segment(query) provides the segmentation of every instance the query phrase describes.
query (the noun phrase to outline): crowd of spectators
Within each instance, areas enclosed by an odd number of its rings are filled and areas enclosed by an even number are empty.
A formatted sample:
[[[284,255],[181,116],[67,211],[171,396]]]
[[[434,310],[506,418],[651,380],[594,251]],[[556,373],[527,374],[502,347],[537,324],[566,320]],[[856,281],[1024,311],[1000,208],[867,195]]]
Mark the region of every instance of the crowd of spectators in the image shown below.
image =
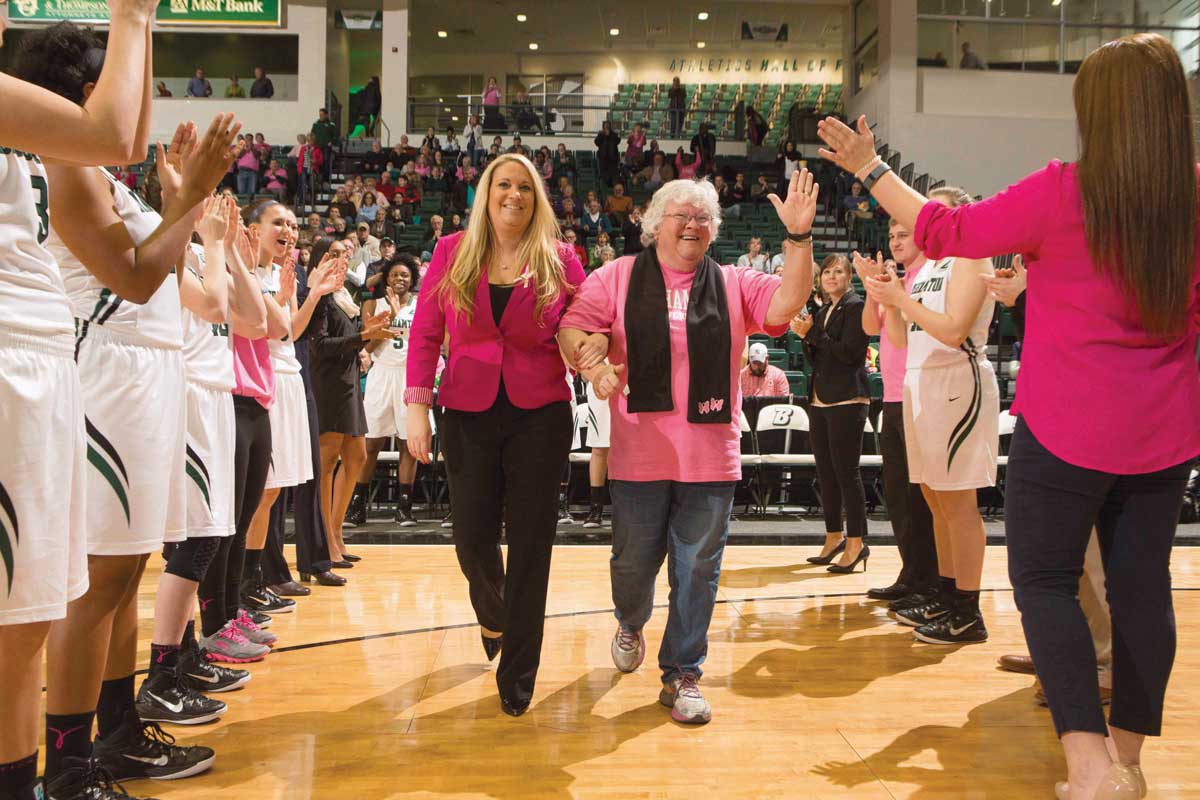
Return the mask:
[[[269,99],[274,97],[275,91],[273,83],[262,66],[256,66],[253,71],[255,78],[247,94],[245,87],[241,85],[239,75],[232,75],[224,91],[224,97],[228,99],[243,99],[248,96],[255,99]],[[204,68],[197,68],[187,84],[185,94],[188,98],[208,98],[213,96],[214,92],[211,82],[207,79]],[[155,83],[156,97],[173,97],[173,93],[164,81],[160,80]]]

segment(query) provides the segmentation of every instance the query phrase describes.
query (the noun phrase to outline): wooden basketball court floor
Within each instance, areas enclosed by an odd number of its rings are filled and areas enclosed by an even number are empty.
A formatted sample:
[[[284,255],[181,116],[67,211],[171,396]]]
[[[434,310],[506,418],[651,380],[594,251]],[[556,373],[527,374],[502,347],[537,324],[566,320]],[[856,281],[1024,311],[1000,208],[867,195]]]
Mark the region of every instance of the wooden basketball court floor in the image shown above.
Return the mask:
[[[824,798],[999,799],[1049,798],[1066,771],[1045,710],[1034,705],[1033,679],[996,670],[998,655],[1025,651],[1002,548],[988,548],[982,604],[992,637],[986,644],[952,649],[920,644],[864,594],[869,586],[890,583],[899,564],[894,547],[874,547],[868,575],[835,576],[803,562],[814,548],[747,546],[727,549],[702,686],[715,711],[711,725],[681,727],[658,702],[657,649],[665,622],[666,571],[661,574],[645,664],[636,674],[618,674],[608,656],[613,627],[606,547],[562,546],[554,554],[543,660],[533,707],[517,720],[502,714],[461,575],[450,546],[350,546],[363,557],[344,589],[318,587],[289,614],[274,617],[280,644],[264,662],[250,666],[254,678],[243,691],[220,695],[230,706],[222,720],[207,726],[167,728],[183,742],[208,744],[219,753],[213,771],[184,781],[130,783],[131,793],[165,798],[322,798]],[[1177,548],[1173,559],[1180,647],[1168,699],[1165,735],[1147,748],[1144,766],[1155,798],[1200,798],[1200,548]],[[148,570],[141,597],[143,656],[148,644],[158,563]]]

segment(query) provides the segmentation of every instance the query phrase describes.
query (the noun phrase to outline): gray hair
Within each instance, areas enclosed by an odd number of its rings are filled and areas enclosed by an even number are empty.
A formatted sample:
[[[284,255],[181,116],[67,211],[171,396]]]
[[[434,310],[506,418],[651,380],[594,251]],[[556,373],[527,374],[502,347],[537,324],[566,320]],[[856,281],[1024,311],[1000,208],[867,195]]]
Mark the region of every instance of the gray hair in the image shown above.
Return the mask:
[[[643,245],[652,246],[657,243],[658,235],[668,205],[675,203],[699,207],[712,217],[709,227],[712,241],[716,241],[722,220],[722,213],[716,188],[706,180],[677,179],[666,183],[653,194],[649,206],[643,214],[643,232],[641,238]]]

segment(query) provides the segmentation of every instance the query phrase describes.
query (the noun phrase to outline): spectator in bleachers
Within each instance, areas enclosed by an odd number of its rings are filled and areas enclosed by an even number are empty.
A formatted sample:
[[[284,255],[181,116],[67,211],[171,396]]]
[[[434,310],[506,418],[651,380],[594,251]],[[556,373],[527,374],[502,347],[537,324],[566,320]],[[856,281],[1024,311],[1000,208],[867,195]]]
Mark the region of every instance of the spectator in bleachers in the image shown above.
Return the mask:
[[[559,222],[561,231],[572,230],[576,236],[581,241],[584,237],[584,232],[579,219],[576,215],[575,206],[572,200],[568,200],[563,202],[563,214]],[[580,262],[586,264],[586,258]]]
[[[602,124],[601,130],[594,139],[594,144],[597,149],[597,165],[600,178],[606,185],[611,186],[615,180],[619,170],[620,158],[619,151],[620,137],[612,128],[611,121],[605,120]]]
[[[634,183],[652,192],[665,183],[675,179],[675,172],[671,165],[667,163],[665,155],[660,151],[652,154],[651,161],[644,169],[634,176]]]
[[[264,175],[266,191],[270,193],[281,202],[285,202],[288,194],[288,171],[282,167],[277,160],[271,159],[268,163],[268,167]]]
[[[415,157],[415,151],[409,145],[407,135],[402,135],[399,143],[394,146],[388,155],[389,159],[396,169],[402,170],[407,163]]]
[[[790,139],[784,145],[782,151],[776,160],[776,166],[778,170],[778,187],[786,187],[792,175],[801,165],[802,154]]]
[[[810,563],[829,564],[838,553],[843,553],[839,563],[830,567],[830,572],[849,572],[861,557],[866,558],[869,553],[863,540],[867,533],[865,492],[859,469],[864,429],[871,399],[865,364],[868,338],[862,326],[864,300],[850,288],[851,267],[845,255],[831,254],[824,259],[819,272],[822,289],[828,301],[817,314],[803,314],[791,322],[791,330],[803,340],[805,355],[813,370],[809,386],[810,440],[817,467],[827,539],[820,555],[808,559]]]
[[[486,152],[483,136],[483,128],[478,114],[471,114],[466,127],[463,132],[466,138],[465,149],[470,156],[472,164],[477,164],[482,158]]]
[[[513,153],[521,155],[527,158],[530,158],[530,152],[528,148],[523,145],[520,134],[516,134],[513,139],[513,145],[503,152],[508,153]]]
[[[372,136],[381,111],[382,99],[379,76],[372,76],[358,94],[358,121],[364,126],[366,135]]]
[[[336,125],[330,120],[327,108],[320,108],[318,119],[311,127],[310,133],[315,139],[315,144],[322,150],[323,158],[322,165],[323,175],[328,176],[328,170],[332,160],[332,144],[337,135]]]
[[[574,228],[562,227],[562,236],[564,241],[571,246],[577,258],[582,265],[588,263],[589,255],[585,247],[579,242],[579,238],[577,232]]]
[[[272,156],[272,146],[266,142],[264,133],[257,133],[254,137],[254,148],[259,157],[262,164],[268,164]]]
[[[382,146],[378,140],[372,142],[370,150],[363,156],[361,164],[361,171],[366,174],[370,174],[379,175],[385,168],[389,158],[389,153],[382,150]]]
[[[473,198],[473,186],[476,176],[475,167],[467,166],[463,174],[463,180],[455,181],[446,197],[447,208],[460,215],[466,216]]]
[[[969,42],[963,42],[961,47],[962,55],[959,66],[960,69],[983,70],[987,69],[986,64],[982,58],[973,51]]]
[[[366,278],[366,271],[369,264],[380,259],[380,252],[381,240],[371,234],[371,224],[367,222],[358,222],[355,229],[354,246],[354,251],[349,260],[349,270],[347,274],[347,281],[358,287],[364,286]]]
[[[782,241],[780,244],[779,252],[771,258],[770,265],[770,270],[774,273],[780,268],[782,267],[784,259],[784,249],[785,245]]]
[[[553,175],[553,164],[551,160],[547,155],[546,147],[543,147],[535,154],[534,163],[538,173],[548,185],[551,180]]]
[[[442,151],[453,158],[457,158],[458,154],[462,151],[462,145],[456,132],[452,125],[446,127],[445,136],[445,140],[442,146]]]
[[[381,241],[381,246],[383,240],[388,238],[388,218],[386,209],[381,207],[377,209],[376,217],[371,226],[370,234]]]
[[[321,219],[320,214],[314,211],[307,216],[300,228],[298,235],[297,242],[298,246],[310,246],[319,238],[326,235],[325,227]]]
[[[708,122],[701,122],[697,134],[692,137],[690,145],[691,153],[695,155],[699,161],[698,174],[703,175],[711,174],[714,170],[716,150],[716,137],[711,133]]]
[[[373,223],[376,217],[376,213],[379,209],[377,202],[375,193],[368,191],[363,193],[356,217],[357,221],[361,223],[364,222],[369,224]]]
[[[873,208],[874,204],[871,196],[863,194],[863,186],[858,180],[852,184],[850,194],[843,199],[843,208],[845,212],[845,223],[849,233],[853,236],[858,221],[873,219],[874,215]]]
[[[446,228],[445,232],[448,234],[458,232],[464,230],[464,221],[462,216],[459,213],[455,212],[450,215],[450,219],[446,224]]]
[[[386,234],[387,238],[395,241],[399,239],[407,227],[404,215],[404,207],[402,203],[397,203],[390,208],[388,214],[388,225]]]
[[[399,199],[401,207],[403,210],[402,215],[405,223],[411,223],[413,212],[420,201],[420,193],[415,183],[409,181],[408,176],[402,175],[398,180],[398,185],[395,197]]]
[[[426,134],[421,144],[421,152],[427,156],[436,150],[441,150],[441,144],[439,139],[436,134],[433,126],[428,126]]]
[[[156,85],[156,97],[173,97],[173,94],[166,85],[165,82],[160,80]]]
[[[207,80],[203,69],[197,68],[193,77],[189,80],[187,88],[187,96],[201,98],[212,96],[212,88],[211,83]]]
[[[273,82],[266,75],[265,70],[261,67],[255,67],[254,71],[255,79],[252,85],[250,93],[250,98],[269,99],[274,97],[274,89]]]
[[[345,185],[337,187],[334,191],[334,196],[329,205],[330,212],[335,209],[340,212],[340,216],[348,220],[356,218],[358,209],[356,205],[350,201]]]
[[[238,76],[235,75],[231,77],[230,83],[226,88],[224,92],[224,98],[241,99],[246,97],[245,89],[240,85]]]
[[[581,206],[579,199],[574,193],[574,187],[567,183],[562,189],[562,195],[554,202],[555,213],[558,218],[562,219],[565,202],[570,201],[574,206],[577,213]]]
[[[425,189],[428,191],[443,194],[448,191],[448,185],[445,174],[442,167],[435,165],[432,169],[429,177],[425,182]]]
[[[525,131],[541,131],[542,127],[540,119],[533,109],[532,104],[525,91],[519,89],[512,103],[511,110],[516,122],[518,130]]]
[[[502,97],[495,77],[491,76],[488,80],[482,95],[482,103],[484,111],[483,128],[488,131],[505,130],[506,125],[499,109]]]
[[[375,190],[377,194],[381,199],[379,204],[383,205],[385,199],[387,207],[391,206],[398,186],[393,181],[390,172],[385,171],[381,173],[380,180]]]
[[[556,181],[563,176],[567,177],[569,181],[573,182],[577,174],[576,162],[573,153],[567,149],[565,144],[559,143],[554,157],[553,176]]]
[[[750,191],[750,199],[756,204],[764,204],[768,202],[768,196],[772,191],[766,174],[759,174],[754,185]]]
[[[675,172],[678,179],[694,180],[697,176],[697,174],[700,164],[698,157],[694,154],[685,153],[682,146],[678,148],[675,159]]]
[[[742,172],[736,172],[734,183],[730,187],[730,194],[735,203],[742,203],[749,199],[749,190],[745,183],[745,174]]]
[[[727,183],[722,175],[716,174],[713,179],[713,183],[718,193],[719,202],[723,210],[725,218],[740,218],[740,208],[731,191],[732,187]]]
[[[610,217],[613,227],[623,225],[633,208],[633,198],[625,194],[625,188],[623,182],[617,181],[613,186],[613,191],[605,201],[604,210]]]
[[[257,189],[260,166],[259,158],[252,145],[251,139],[242,142],[235,161],[236,173],[236,191],[240,197],[249,197],[254,195]]]
[[[742,397],[782,397],[790,395],[790,386],[784,371],[768,362],[768,347],[759,341],[750,345],[747,352],[747,364],[741,371],[739,381]]]
[[[293,162],[298,160],[299,158],[301,148],[307,143],[307,136],[301,132],[296,138],[296,142],[290,150],[287,155],[288,160]]]
[[[369,192],[375,194],[376,205],[385,210],[390,206],[390,202],[387,197],[378,191],[378,180],[373,176],[369,176],[364,179],[364,193]]]
[[[602,256],[602,251],[606,249],[611,250],[609,232],[601,230],[596,234],[594,244],[588,248],[588,258],[585,264],[588,270],[593,270],[601,266],[605,263]]]
[[[643,208],[635,205],[631,210],[629,216],[622,225],[621,232],[624,242],[623,256],[640,253],[644,247],[641,241],[642,232],[642,222]]]
[[[760,272],[770,274],[769,257],[763,252],[761,237],[750,237],[748,244],[748,252],[740,255],[735,266],[742,268],[750,268]]]
[[[685,111],[687,104],[686,92],[682,86],[679,77],[674,77],[671,87],[668,91],[668,110],[670,121],[671,138],[677,138],[682,130]]]
[[[440,167],[444,178],[448,182],[453,180],[453,173],[450,167],[450,163],[447,159],[443,151],[438,150],[433,153],[430,163],[431,169],[431,175],[434,167]]]
[[[137,175],[126,167],[118,166],[111,170],[114,178],[125,185],[131,190],[137,190]]]
[[[586,210],[581,219],[580,224],[588,238],[595,238],[602,232],[609,233],[612,227],[607,217],[603,212],[598,201],[594,199],[589,202]]]
[[[431,165],[425,154],[423,153],[419,155],[418,154],[414,168],[414,172],[422,179],[428,177],[431,171]]]
[[[424,253],[428,253],[430,259],[437,244],[443,236],[444,219],[441,215],[435,214],[430,217],[429,226],[426,233],[426,236],[421,246],[423,260],[428,260]]]
[[[646,136],[640,123],[635,123],[633,130],[627,138],[625,157],[625,167],[630,172],[635,172],[641,169],[643,161],[643,155],[646,144]]]
[[[746,115],[747,133],[748,139],[753,146],[761,146],[769,129],[767,122],[755,108],[748,106],[746,109]]]

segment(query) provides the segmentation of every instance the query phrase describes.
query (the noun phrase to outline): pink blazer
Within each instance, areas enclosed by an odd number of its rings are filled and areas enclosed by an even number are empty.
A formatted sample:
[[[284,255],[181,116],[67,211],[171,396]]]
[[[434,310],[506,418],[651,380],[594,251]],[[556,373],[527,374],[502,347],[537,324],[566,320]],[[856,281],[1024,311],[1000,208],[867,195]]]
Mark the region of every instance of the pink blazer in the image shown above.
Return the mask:
[[[449,334],[449,358],[438,389],[438,403],[446,408],[470,412],[485,411],[495,400],[502,374],[506,392],[513,405],[529,409],[572,398],[556,339],[559,323],[572,297],[585,278],[584,270],[571,247],[560,243],[560,258],[570,290],[548,306],[540,325],[536,317],[534,289],[517,284],[497,328],[494,322],[485,272],[478,285],[472,322],[455,312],[436,291],[464,234],[457,233],[440,238],[418,296],[418,303],[410,333],[404,402],[432,404],[435,372],[444,335]]]

